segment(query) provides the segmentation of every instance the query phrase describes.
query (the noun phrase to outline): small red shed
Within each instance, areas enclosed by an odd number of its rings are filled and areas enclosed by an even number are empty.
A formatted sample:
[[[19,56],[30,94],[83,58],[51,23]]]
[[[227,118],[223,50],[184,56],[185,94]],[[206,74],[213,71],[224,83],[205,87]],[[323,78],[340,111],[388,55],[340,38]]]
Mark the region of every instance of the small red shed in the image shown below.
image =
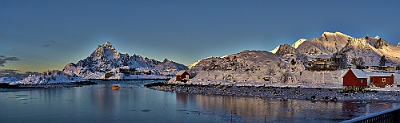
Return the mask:
[[[183,71],[179,71],[176,75],[176,81],[185,81],[189,80],[190,77],[190,73],[188,71],[182,70]]]
[[[394,74],[390,73],[374,73],[370,75],[369,74],[370,80],[370,82],[376,86],[380,86],[383,87],[387,85],[391,85],[394,84]]]
[[[349,69],[346,73],[342,78],[343,78],[343,86],[346,86],[346,89],[355,90],[359,90],[365,88],[367,85],[367,81],[368,77],[367,76],[362,70],[356,69]]]

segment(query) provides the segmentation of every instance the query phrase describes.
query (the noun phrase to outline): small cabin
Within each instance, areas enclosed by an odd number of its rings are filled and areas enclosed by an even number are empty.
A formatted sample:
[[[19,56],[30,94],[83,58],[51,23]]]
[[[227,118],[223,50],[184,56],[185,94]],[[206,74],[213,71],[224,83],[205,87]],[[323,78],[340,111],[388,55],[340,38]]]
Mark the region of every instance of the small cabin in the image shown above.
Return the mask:
[[[185,82],[190,79],[190,73],[188,71],[182,70],[183,71],[179,71],[176,75],[176,81],[181,81]]]
[[[383,87],[387,85],[393,85],[394,83],[394,74],[390,73],[374,73],[369,75],[370,79],[369,77],[371,83],[376,86]]]
[[[364,89],[368,85],[367,82],[368,77],[367,76],[364,72],[358,69],[349,69],[346,73],[342,78],[343,78],[343,86],[347,87],[346,88],[346,90],[356,90],[356,91]]]

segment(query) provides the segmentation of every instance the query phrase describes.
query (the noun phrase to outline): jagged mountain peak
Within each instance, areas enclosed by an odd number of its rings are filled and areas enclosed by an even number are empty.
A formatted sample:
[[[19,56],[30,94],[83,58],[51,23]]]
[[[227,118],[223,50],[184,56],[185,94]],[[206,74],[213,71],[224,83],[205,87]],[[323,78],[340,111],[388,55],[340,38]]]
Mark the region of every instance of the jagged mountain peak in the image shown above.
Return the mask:
[[[166,58],[162,61],[165,63],[168,62],[172,62],[172,61]]]
[[[111,43],[107,41],[107,42],[104,43],[103,46],[112,46],[112,44]]]
[[[334,36],[339,36],[352,37],[348,35],[341,32],[330,32],[327,31],[323,32],[323,33],[321,37]]]
[[[98,46],[95,51],[92,52],[91,57],[96,59],[100,59],[105,58],[108,60],[115,58],[119,58],[120,56],[120,54],[110,42],[106,42],[102,45],[98,45]]]
[[[280,45],[278,50],[277,50],[275,54],[281,56],[281,55],[290,54],[296,54],[297,53],[296,49],[288,44],[282,44],[284,45]]]
[[[321,35],[320,40],[323,41],[335,41],[333,42],[340,41],[342,39],[354,38],[346,34],[339,32],[325,32]]]

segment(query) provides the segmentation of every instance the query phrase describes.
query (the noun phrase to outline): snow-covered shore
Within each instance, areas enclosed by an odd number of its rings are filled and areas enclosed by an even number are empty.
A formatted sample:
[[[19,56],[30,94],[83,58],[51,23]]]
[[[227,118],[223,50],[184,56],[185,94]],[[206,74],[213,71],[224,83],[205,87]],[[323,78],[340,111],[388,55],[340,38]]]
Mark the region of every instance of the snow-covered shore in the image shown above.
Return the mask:
[[[207,95],[226,96],[253,97],[258,98],[275,98],[283,100],[294,99],[302,100],[321,101],[341,101],[350,100],[373,101],[389,101],[400,102],[400,92],[376,91],[352,92],[345,92],[341,89],[335,88],[312,88],[290,87],[284,87],[262,86],[243,86],[221,85],[205,85],[183,84],[161,83],[157,84],[146,86],[152,89],[163,91],[180,93],[201,94]]]

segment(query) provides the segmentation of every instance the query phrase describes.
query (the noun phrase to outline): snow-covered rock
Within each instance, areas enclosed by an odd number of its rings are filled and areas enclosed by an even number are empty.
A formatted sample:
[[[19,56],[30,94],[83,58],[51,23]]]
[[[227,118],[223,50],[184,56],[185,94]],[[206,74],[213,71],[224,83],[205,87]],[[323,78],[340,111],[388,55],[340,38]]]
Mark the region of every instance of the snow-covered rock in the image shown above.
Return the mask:
[[[20,78],[12,77],[1,77],[0,79],[0,83],[9,83],[18,81],[22,80]]]
[[[197,64],[192,67],[190,71],[194,77],[188,83],[201,84],[234,84],[232,83],[238,84],[243,83],[252,84],[250,83],[257,84],[271,83],[282,82],[291,82],[295,75],[298,74],[305,69],[302,64],[298,59],[296,55],[284,55],[280,57],[276,55],[266,51],[250,51],[246,50],[236,54],[229,55],[223,58],[219,57],[214,57],[203,59],[197,62]],[[174,78],[169,81],[174,83]]]

